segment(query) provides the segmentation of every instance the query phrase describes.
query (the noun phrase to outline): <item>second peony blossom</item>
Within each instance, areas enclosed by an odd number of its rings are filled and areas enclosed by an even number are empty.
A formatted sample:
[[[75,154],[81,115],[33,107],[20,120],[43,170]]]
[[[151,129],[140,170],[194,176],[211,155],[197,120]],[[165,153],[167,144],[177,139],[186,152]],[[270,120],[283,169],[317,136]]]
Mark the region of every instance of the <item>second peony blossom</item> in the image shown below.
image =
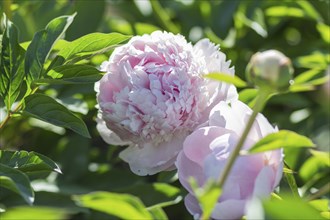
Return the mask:
[[[122,159],[129,163],[131,170],[138,175],[151,175],[161,171],[175,168],[174,163],[185,139],[195,128],[208,120],[208,116],[212,108],[221,101],[237,100],[237,93],[234,86],[209,80],[203,77],[206,73],[215,72],[220,72],[234,75],[234,69],[230,67],[230,63],[216,45],[205,39],[199,41],[194,46],[186,41],[183,36],[165,32],[157,31],[149,35],[137,36],[133,37],[126,45],[116,48],[108,61],[102,64],[101,69],[107,73],[102,78],[96,85],[97,97],[99,110],[97,127],[102,137],[107,143],[115,145],[130,145],[119,155]]]
[[[190,177],[194,177],[201,188],[209,179],[217,180],[223,171],[229,156],[239,139],[252,112],[250,108],[240,101],[232,101],[229,106],[226,102],[221,102],[211,111],[208,126],[203,127],[198,129],[188,136],[183,145],[183,149],[178,156],[176,164],[178,171],[179,180],[182,184],[189,192],[185,199],[185,204],[189,212],[196,218],[200,218],[202,211],[188,181]],[[268,197],[278,184],[282,176],[283,164],[283,159],[282,150],[276,150],[252,155],[239,156],[236,161],[227,179],[223,188],[222,193],[211,215],[212,219],[241,219],[245,212],[246,202],[254,197],[263,198]],[[277,131],[277,129],[273,128],[264,116],[259,114],[256,119],[244,144],[243,149],[247,150],[255,143],[266,135]]]

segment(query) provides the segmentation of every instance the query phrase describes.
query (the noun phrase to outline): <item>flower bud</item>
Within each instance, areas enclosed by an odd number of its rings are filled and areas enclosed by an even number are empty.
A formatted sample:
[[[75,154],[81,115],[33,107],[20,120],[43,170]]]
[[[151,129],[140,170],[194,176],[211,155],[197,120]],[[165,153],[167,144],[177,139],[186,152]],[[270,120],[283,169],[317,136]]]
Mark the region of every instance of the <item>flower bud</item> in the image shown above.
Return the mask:
[[[286,91],[289,87],[292,79],[293,71],[292,65],[290,59],[280,52],[276,50],[270,50],[263,52],[259,52],[253,55],[247,67],[247,72],[246,70],[248,80],[261,89],[264,89],[281,92]]]

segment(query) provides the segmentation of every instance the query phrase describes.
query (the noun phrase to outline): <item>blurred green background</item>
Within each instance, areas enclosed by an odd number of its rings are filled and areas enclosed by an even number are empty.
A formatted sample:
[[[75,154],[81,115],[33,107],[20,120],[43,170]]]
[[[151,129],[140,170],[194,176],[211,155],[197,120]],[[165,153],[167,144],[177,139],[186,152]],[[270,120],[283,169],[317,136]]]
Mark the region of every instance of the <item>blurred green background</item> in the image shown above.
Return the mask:
[[[308,71],[314,72],[308,81],[330,74],[330,28],[330,2],[326,0],[299,1],[291,0],[214,0],[166,0],[162,1],[150,0],[56,0],[52,1],[32,0],[1,1],[1,10],[20,28],[20,42],[30,41],[35,32],[43,28],[52,19],[58,16],[78,13],[64,38],[70,41],[92,32],[118,32],[131,35],[150,33],[158,29],[182,34],[193,43],[205,37],[219,45],[235,67],[237,76],[245,79],[245,68],[252,54],[269,49],[277,49],[291,58],[295,69],[295,76],[302,75]],[[122,148],[107,145],[100,137],[96,129],[95,117],[97,112],[93,84],[83,85],[66,85],[48,86],[40,89],[46,94],[56,98],[82,118],[86,123],[93,138],[87,139],[67,130],[28,117],[12,118],[1,134],[0,145],[1,149],[36,151],[49,157],[59,164],[63,174],[42,174],[32,178],[33,186],[36,191],[35,205],[57,207],[67,211],[71,219],[109,219],[109,215],[77,206],[72,199],[72,195],[97,191],[123,192],[137,195],[147,207],[163,201],[173,205],[163,208],[170,219],[192,219],[180,199],[185,193],[178,182],[174,172],[165,172],[154,176],[138,177],[131,173],[127,165],[117,157]],[[329,110],[330,88],[329,81],[325,83],[315,83],[315,87],[310,91],[278,95],[271,99],[264,112],[269,121],[281,129],[289,129],[312,138],[319,150],[329,151],[330,115]],[[329,182],[329,169],[325,169],[323,165],[310,159],[314,157],[306,150],[292,150],[286,153],[286,161],[295,172],[298,186],[305,186],[307,192],[313,187]],[[1,188],[0,203],[5,208],[25,205],[24,200]],[[108,58],[109,54],[104,54],[84,62],[97,66]],[[248,103],[251,94],[247,91],[242,91],[241,99]],[[311,182],[308,182],[318,171],[320,175]],[[288,187],[284,179],[281,186],[284,190]],[[155,182],[172,184],[158,186]]]

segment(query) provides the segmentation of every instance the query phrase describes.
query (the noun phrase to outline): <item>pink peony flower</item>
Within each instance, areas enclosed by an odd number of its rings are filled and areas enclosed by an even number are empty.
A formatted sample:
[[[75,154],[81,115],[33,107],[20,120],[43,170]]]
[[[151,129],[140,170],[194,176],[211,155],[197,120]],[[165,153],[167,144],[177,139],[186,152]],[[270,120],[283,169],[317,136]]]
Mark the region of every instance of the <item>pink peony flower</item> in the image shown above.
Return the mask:
[[[223,170],[229,156],[239,139],[252,112],[250,108],[240,101],[232,101],[230,107],[226,102],[221,102],[212,109],[209,119],[208,126],[199,128],[186,138],[183,145],[183,149],[179,154],[176,163],[179,179],[182,184],[189,192],[185,199],[185,204],[189,212],[197,218],[199,218],[202,212],[191,188],[188,182],[189,177],[195,177],[200,187],[204,185],[208,179],[212,179],[217,180]],[[278,184],[282,176],[283,162],[282,150],[275,150],[273,151],[238,157],[223,188],[222,194],[218,200],[212,214],[212,219],[239,219],[244,215],[245,205],[248,200],[254,197],[263,198],[269,196]],[[265,117],[259,114],[244,144],[243,149],[248,149],[260,139],[270,133],[278,131],[272,127]]]
[[[102,64],[101,69],[106,73],[96,86],[99,111],[97,122],[97,127],[102,137],[107,143],[115,145],[130,145],[119,155],[123,160],[129,163],[131,170],[138,175],[151,175],[161,171],[175,168],[174,164],[177,154],[182,148],[182,144],[186,136],[202,123],[206,122],[211,109],[220,101],[225,101],[237,99],[237,93],[234,86],[206,79],[202,75],[217,71],[234,75],[234,69],[229,67],[231,62],[225,60],[225,55],[219,51],[218,47],[206,39],[201,40],[194,46],[187,42],[183,36],[159,31],[155,31],[151,35],[135,36],[127,44],[115,49],[108,61]]]

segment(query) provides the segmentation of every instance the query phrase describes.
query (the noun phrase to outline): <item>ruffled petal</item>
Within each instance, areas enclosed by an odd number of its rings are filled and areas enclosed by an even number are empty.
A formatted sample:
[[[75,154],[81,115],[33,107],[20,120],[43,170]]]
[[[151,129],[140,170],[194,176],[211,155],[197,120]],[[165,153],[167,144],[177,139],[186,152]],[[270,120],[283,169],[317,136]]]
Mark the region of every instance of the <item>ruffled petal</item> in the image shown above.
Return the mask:
[[[122,159],[128,163],[131,169],[135,174],[143,176],[148,175],[152,175],[161,171],[169,169],[173,165],[176,158],[180,150],[181,150],[185,135],[177,135],[172,138],[169,142],[163,142],[156,146],[151,143],[145,143],[139,147],[135,146],[131,146],[122,151],[119,156]]]
[[[113,145],[131,145],[132,143],[133,142],[123,140],[117,135],[107,127],[105,121],[98,117],[96,119],[97,125],[97,129],[103,140],[107,143]]]

